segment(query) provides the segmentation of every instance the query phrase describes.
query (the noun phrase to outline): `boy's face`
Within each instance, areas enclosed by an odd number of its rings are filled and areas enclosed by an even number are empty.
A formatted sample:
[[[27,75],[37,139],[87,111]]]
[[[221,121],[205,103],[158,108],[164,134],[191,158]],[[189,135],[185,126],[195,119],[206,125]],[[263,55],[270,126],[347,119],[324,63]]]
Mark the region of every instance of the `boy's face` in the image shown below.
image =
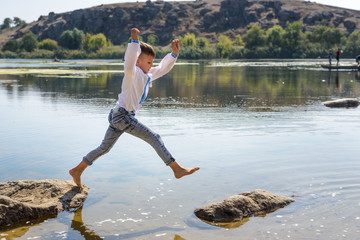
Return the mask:
[[[137,66],[146,74],[147,74],[153,65],[154,57],[150,55],[146,54],[140,54],[140,55],[137,60],[136,65]]]

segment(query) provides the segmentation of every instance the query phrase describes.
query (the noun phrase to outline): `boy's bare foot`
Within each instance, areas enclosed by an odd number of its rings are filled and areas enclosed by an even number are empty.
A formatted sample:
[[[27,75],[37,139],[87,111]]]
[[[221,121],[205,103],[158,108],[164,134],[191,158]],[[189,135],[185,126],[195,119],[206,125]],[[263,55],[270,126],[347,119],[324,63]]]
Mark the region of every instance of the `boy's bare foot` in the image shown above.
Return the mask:
[[[73,169],[69,170],[69,173],[72,177],[74,182],[78,187],[82,189],[81,180],[81,173],[78,173],[75,169],[74,167]]]
[[[74,183],[80,188],[82,189],[83,188],[81,184],[81,176],[83,172],[87,167],[88,165],[83,161],[81,161],[79,165],[69,171],[69,173],[73,178]]]
[[[201,168],[197,167],[191,168],[186,168],[181,166],[175,161],[169,165],[172,169],[176,178],[179,179],[183,177],[184,176],[192,174]]]

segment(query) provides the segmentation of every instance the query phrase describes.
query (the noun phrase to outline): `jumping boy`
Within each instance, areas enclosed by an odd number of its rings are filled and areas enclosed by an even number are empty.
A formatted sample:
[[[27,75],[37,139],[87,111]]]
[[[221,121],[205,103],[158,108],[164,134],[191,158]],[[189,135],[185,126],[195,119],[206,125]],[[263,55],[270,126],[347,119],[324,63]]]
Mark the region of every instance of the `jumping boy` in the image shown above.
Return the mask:
[[[82,188],[81,181],[81,176],[84,170],[98,158],[109,151],[121,135],[125,132],[144,140],[152,146],[163,161],[168,166],[172,169],[176,178],[180,178],[186,175],[189,175],[200,169],[199,167],[189,168],[184,168],[177,163],[165,146],[160,136],[138,121],[135,116],[139,109],[141,104],[145,99],[152,81],[166,74],[171,70],[175,63],[180,50],[179,45],[179,40],[172,40],[172,52],[165,56],[157,67],[153,67],[153,62],[155,58],[155,50],[149,45],[139,41],[138,34],[141,32],[136,28],[131,28],[131,35],[132,41],[128,45],[124,59],[124,76],[122,84],[122,89],[115,107],[109,112],[109,125],[104,138],[100,146],[88,153],[78,165],[69,171],[75,183],[78,187]]]

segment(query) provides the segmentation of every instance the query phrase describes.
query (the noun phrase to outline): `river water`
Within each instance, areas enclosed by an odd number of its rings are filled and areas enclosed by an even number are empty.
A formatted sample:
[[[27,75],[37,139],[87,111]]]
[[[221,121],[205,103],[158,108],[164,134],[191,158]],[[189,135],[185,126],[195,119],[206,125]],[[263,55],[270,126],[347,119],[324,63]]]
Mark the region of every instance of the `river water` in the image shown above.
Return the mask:
[[[360,152],[359,148],[360,108],[327,108],[321,102],[347,97],[358,98],[360,94],[360,75],[356,72],[322,70],[320,66],[325,60],[283,60],[231,61],[216,60],[200,62],[179,62],[168,75],[155,81],[137,117],[142,122],[161,135],[165,144],[180,164],[191,167],[197,166],[201,168],[196,174],[177,180],[151,147],[137,138],[124,134],[109,153],[97,160],[83,175],[82,181],[91,188],[83,207],[75,212],[63,212],[56,217],[31,221],[21,226],[0,230],[0,239],[248,239],[357,239],[360,235]],[[80,162],[83,156],[100,143],[107,127],[107,114],[114,105],[121,87],[123,64],[117,61],[64,61],[57,64],[40,60],[0,60],[0,112],[0,182],[30,179],[71,179],[67,171]],[[200,221],[193,213],[194,209],[209,203],[219,202],[232,195],[256,189],[264,189],[273,193],[294,198],[295,202],[277,211],[219,227]],[[47,69],[77,70],[70,73],[48,74]],[[33,73],[10,72],[15,69],[19,70],[39,69]],[[344,60],[341,64],[350,63],[354,60]],[[96,74],[88,70],[100,70]]]

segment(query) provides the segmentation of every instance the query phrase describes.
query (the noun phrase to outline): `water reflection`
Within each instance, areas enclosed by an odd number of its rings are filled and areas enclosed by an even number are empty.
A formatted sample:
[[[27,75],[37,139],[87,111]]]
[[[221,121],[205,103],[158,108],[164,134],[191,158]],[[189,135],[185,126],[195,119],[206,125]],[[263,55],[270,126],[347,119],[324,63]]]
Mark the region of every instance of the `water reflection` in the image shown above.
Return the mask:
[[[6,240],[10,240],[19,238],[23,236],[28,232],[30,228],[34,227],[39,226],[44,222],[50,219],[55,218],[57,217],[57,213],[53,215],[49,215],[41,217],[42,218],[35,219],[21,223],[14,224],[10,226],[1,227],[0,230],[0,237],[5,237]]]
[[[291,213],[280,219],[269,214],[266,218],[252,218],[251,223],[238,222],[224,228],[236,227],[229,231],[201,222],[193,224],[183,221],[191,215],[192,207],[170,214],[165,218],[150,219],[139,225],[120,221],[110,225],[96,226],[96,221],[105,217],[102,208],[107,208],[107,218],[115,219],[129,206],[119,207],[110,204],[115,200],[110,197],[95,206],[84,205],[84,212],[66,213],[43,224],[25,225],[17,234],[23,238],[34,238],[39,236],[49,239],[61,238],[55,231],[65,232],[69,239],[85,238],[85,234],[108,239],[133,238],[149,238],[168,233],[164,238],[184,239],[179,234],[196,238],[200,235],[203,239],[237,239],[240,234],[247,239],[285,239],[290,231],[293,238],[312,238],[321,225],[325,225],[320,239],[339,239],[338,233],[348,229],[349,238],[357,236],[359,216],[354,214],[352,206],[358,205],[358,193],[355,182],[358,182],[358,138],[354,130],[359,128],[359,109],[330,110],[321,106],[320,102],[333,98],[360,96],[360,81],[358,72],[328,71],[300,68],[253,66],[212,66],[202,63],[197,65],[176,65],[170,73],[154,83],[144,107],[144,119],[164,131],[167,138],[177,152],[206,166],[200,181],[181,182],[176,189],[163,198],[173,197],[171,205],[192,201],[187,205],[203,203],[204,198],[217,199],[237,189],[262,187],[286,193],[296,192],[304,196],[298,205],[290,207]],[[5,167],[0,171],[3,181],[23,178],[63,177],[64,170],[89,147],[90,141],[98,142],[96,131],[103,135],[102,127],[104,110],[99,115],[91,106],[99,106],[103,109],[114,104],[121,87],[122,74],[105,73],[81,78],[65,78],[35,75],[0,75],[0,107],[3,112],[1,126],[3,154],[0,159]],[[96,173],[88,175],[88,180],[99,189],[122,189],[123,180],[117,182],[112,179],[124,179],[135,188],[145,183],[132,175],[148,171],[155,183],[168,177],[150,164],[143,170],[137,170],[133,162],[147,160],[145,155],[134,156],[127,148],[120,147],[132,160],[120,161],[115,153],[96,167]],[[137,199],[143,199],[157,193],[146,185],[143,192],[138,193]],[[130,173],[124,177],[113,173],[109,164],[115,164],[118,168]],[[153,214],[162,213],[164,207],[161,201],[154,204]],[[123,195],[130,195],[124,202],[131,202],[131,191],[125,188]],[[134,201],[134,208],[141,208],[144,204]],[[275,236],[265,233],[267,229],[280,234]],[[219,171],[218,159],[223,160]],[[80,215],[91,211],[91,216]],[[87,112],[78,114],[79,108]]]
[[[159,80],[155,81],[145,104],[154,104],[158,106],[198,106],[221,107],[226,106],[249,107],[290,106],[307,104],[319,97],[355,97],[360,95],[359,72],[352,73],[336,71],[330,72],[309,70],[303,69],[293,70],[275,68],[253,67],[246,66],[242,67],[210,67],[204,63],[196,65],[177,65],[170,73]],[[9,84],[1,80],[18,79],[18,87],[17,92],[20,96],[22,92],[36,89],[41,92],[53,93],[54,98],[64,94],[74,99],[93,98],[106,98],[115,100],[121,89],[122,73],[117,74],[105,73],[106,74],[91,75],[85,78],[66,78],[32,75],[23,75],[17,76],[1,75],[0,80],[1,85],[11,94],[13,90],[14,83]],[[327,78],[327,88],[324,84],[325,80]]]
[[[89,229],[84,223],[82,219],[82,208],[84,207],[81,207],[75,211],[71,225],[71,227],[72,229],[77,231],[86,239],[98,240],[103,239],[92,230]]]

